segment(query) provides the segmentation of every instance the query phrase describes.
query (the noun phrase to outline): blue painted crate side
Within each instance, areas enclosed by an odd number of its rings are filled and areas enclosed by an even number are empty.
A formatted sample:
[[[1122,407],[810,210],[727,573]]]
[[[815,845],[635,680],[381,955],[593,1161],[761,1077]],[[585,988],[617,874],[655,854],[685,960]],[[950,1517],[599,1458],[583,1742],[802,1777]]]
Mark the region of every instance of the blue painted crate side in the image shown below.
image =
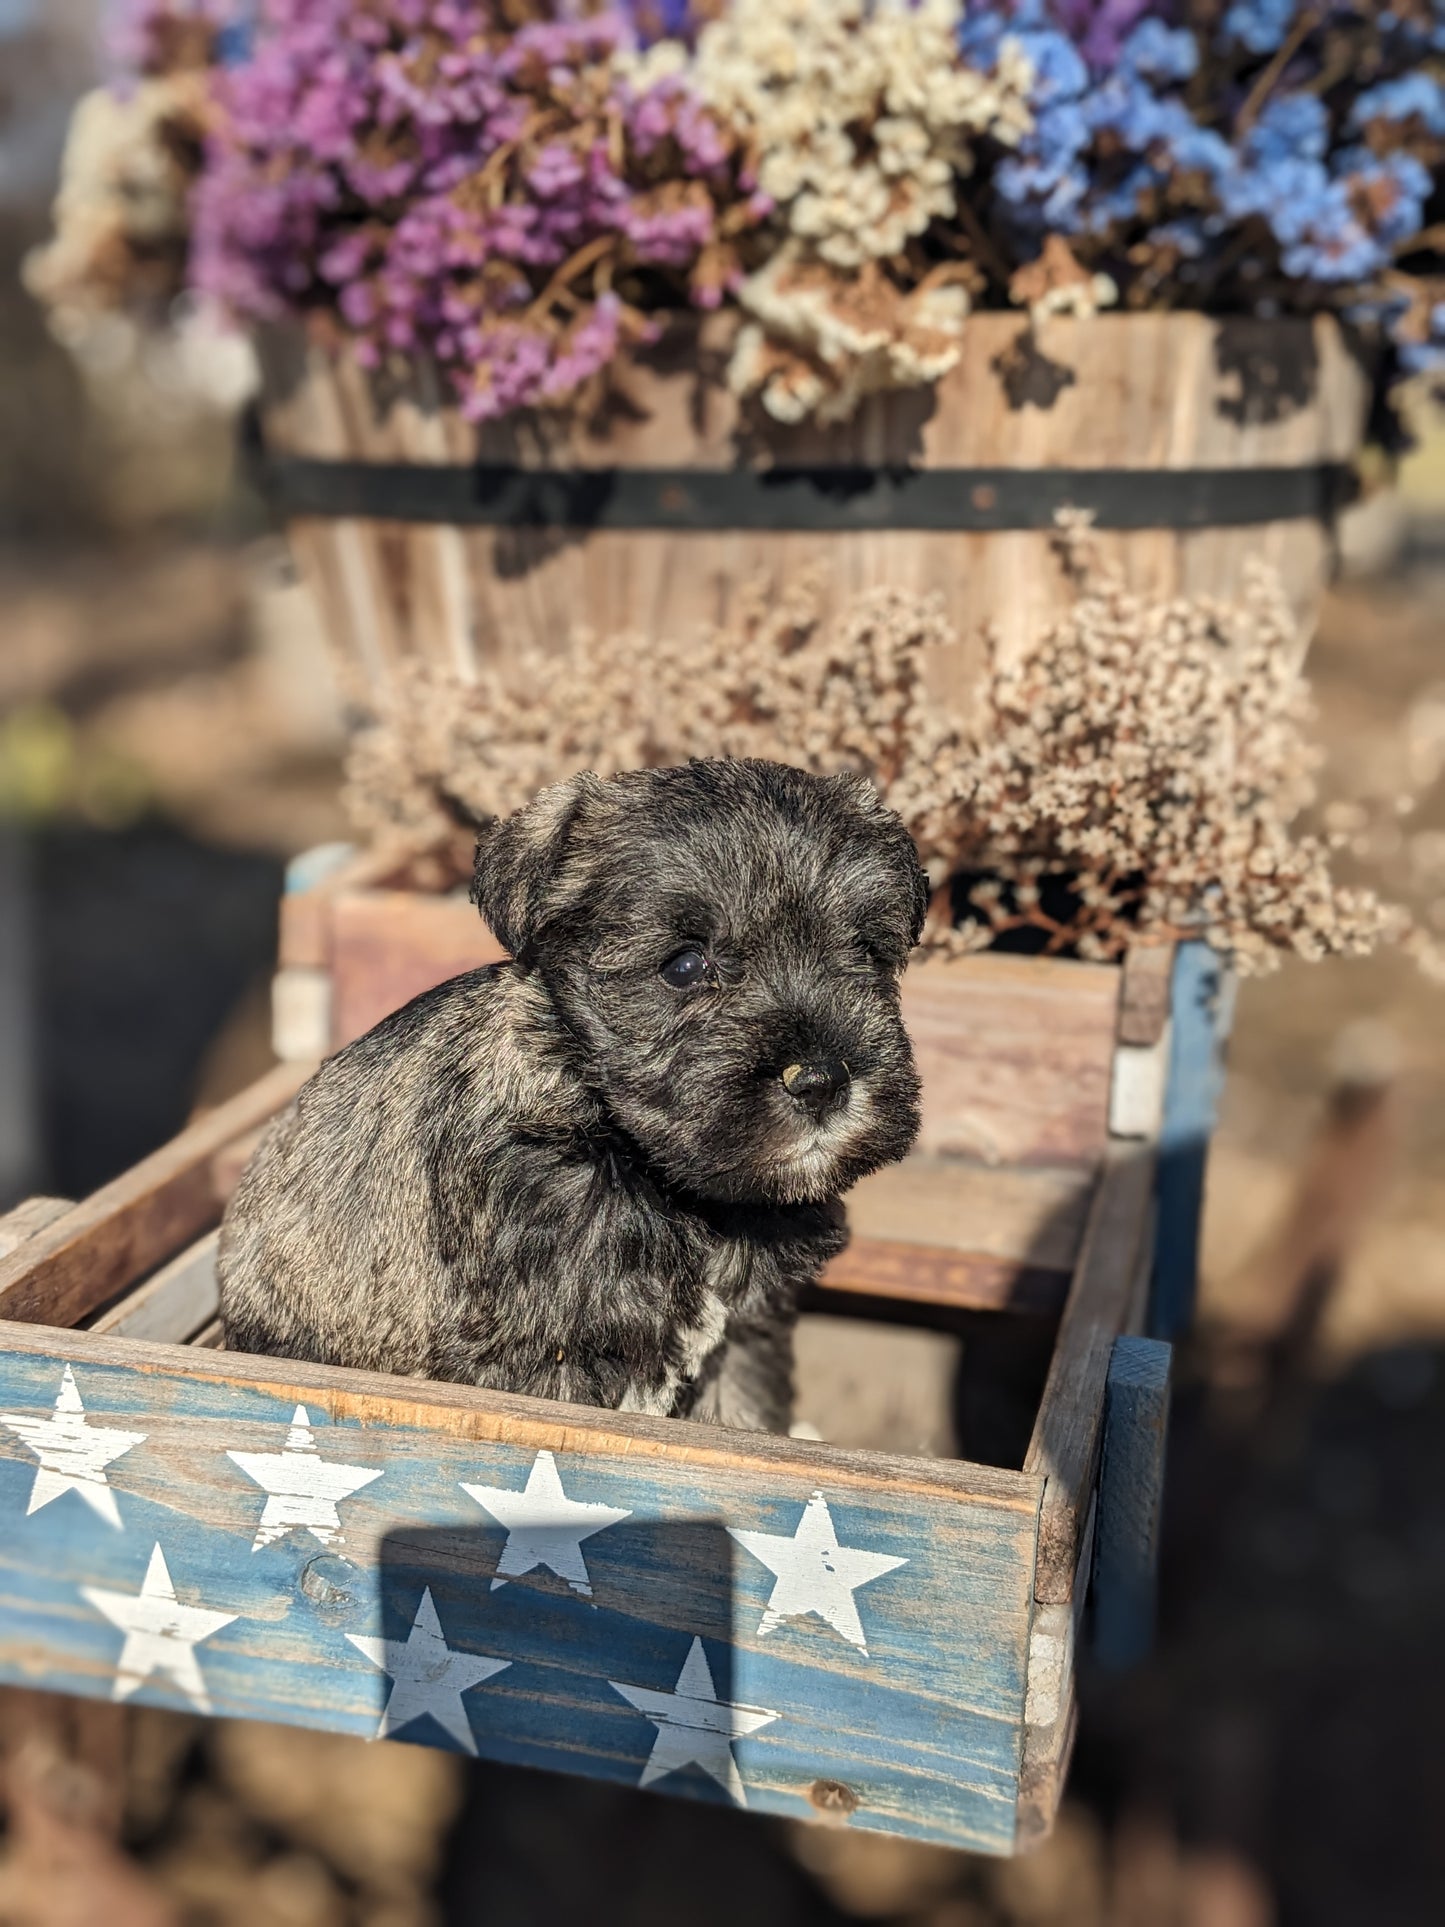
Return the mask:
[[[506,1662],[398,1728],[404,1738],[638,1784],[662,1747],[658,1788],[805,1817],[816,1780],[840,1780],[860,1799],[854,1823],[996,1852],[1013,1846],[1037,1500],[972,1498],[788,1470],[559,1449],[550,1462],[566,1503],[626,1513],[577,1540],[589,1596],[544,1564],[495,1584],[507,1550],[536,1527],[502,1524],[463,1485],[519,1494],[538,1473],[537,1450],[399,1425],[325,1420],[266,1389],[174,1373],[87,1362],[80,1341],[68,1392],[64,1356],[0,1353],[0,1680],[104,1696],[121,1689],[137,1700],[373,1736],[399,1683],[372,1655],[411,1665],[409,1640],[463,1676]],[[779,1596],[778,1575],[727,1529],[771,1535],[766,1548],[786,1565],[800,1528],[826,1505],[832,1563],[862,1559],[869,1575],[841,1591],[807,1560],[800,1595]],[[222,1615],[169,1671],[170,1647],[128,1643],[134,1616],[162,1625],[167,1616]],[[299,1461],[351,1487],[318,1526],[314,1494],[273,1494],[229,1454],[238,1452],[284,1488]],[[105,1433],[133,1436],[92,1478],[65,1476],[118,1442],[92,1444]],[[49,1449],[51,1495],[31,1513]],[[288,1504],[314,1523],[286,1523]],[[780,1596],[785,1616],[763,1629]]]
[[[348,864],[358,854],[354,844],[337,841],[315,846],[291,858],[285,867],[283,888],[286,894],[299,894],[316,888]]]
[[[1156,1250],[1150,1306],[1150,1330],[1155,1337],[1170,1341],[1188,1326],[1192,1315],[1197,1280],[1200,1230],[1209,1142],[1214,1130],[1223,1078],[1223,1049],[1232,991],[1227,960],[1207,944],[1192,941],[1177,948],[1171,988],[1172,1036],[1164,1112],[1159,1139]]]
[[[1124,1335],[1114,1342],[1107,1383],[1092,1579],[1093,1648],[1102,1665],[1125,1669],[1145,1659],[1153,1644],[1157,1587],[1157,1563],[1171,1385],[1172,1348],[1159,1340]]]

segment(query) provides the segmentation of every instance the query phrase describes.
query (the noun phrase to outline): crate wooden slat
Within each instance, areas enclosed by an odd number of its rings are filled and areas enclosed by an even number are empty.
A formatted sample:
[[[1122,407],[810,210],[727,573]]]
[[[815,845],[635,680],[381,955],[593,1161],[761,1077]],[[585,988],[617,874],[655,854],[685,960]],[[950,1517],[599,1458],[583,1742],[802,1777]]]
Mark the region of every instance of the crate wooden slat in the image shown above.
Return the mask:
[[[1155,1171],[1152,1153],[1127,1142],[1111,1147],[1094,1200],[1081,1254],[1073,1280],[1024,1468],[1046,1481],[1047,1489],[1041,1525],[1036,1594],[1042,1602],[1062,1602],[1072,1595],[1089,1495],[1096,1481],[1102,1429],[1105,1389],[1113,1343],[1126,1326],[1149,1214]]]
[[[953,961],[928,959],[911,966],[903,981],[903,1009],[923,1081],[923,1119],[917,1147],[919,1154],[967,1156],[995,1166],[1095,1165],[1107,1141],[1109,1095],[1117,1026],[1120,972],[1108,966],[992,954]]]
[[[1099,1157],[1107,1136],[1111,1074],[1119,1017],[1121,972],[1108,966],[991,954],[955,961],[917,960],[903,978],[903,1009],[925,1084],[919,1153],[971,1157],[990,1165],[1090,1165]],[[287,897],[283,918],[281,969],[314,969],[322,960],[332,983],[328,1033],[309,1041],[308,1056],[345,1045],[411,998],[456,974],[496,961],[504,954],[465,895],[437,896],[399,888],[339,887]]]
[[[7,1257],[48,1225],[65,1215],[73,1208],[69,1200],[46,1196],[36,1196],[0,1215],[0,1258]]]
[[[333,962],[334,1000],[331,1013],[333,1042],[340,1044],[368,1031],[380,1018],[437,982],[500,959],[505,953],[465,897],[425,897],[413,892],[379,890],[338,892],[332,904],[329,949]],[[426,983],[418,982],[418,957],[428,959],[427,976],[434,969],[438,974]]]
[[[1115,1668],[1129,1667],[1145,1655],[1152,1645],[1164,1459],[1170,1402],[1171,1346],[1159,1341],[1125,1333],[1114,1341],[1107,1380],[1100,1473],[1100,1516],[1103,1523],[1095,1560],[1094,1648],[1102,1664]]]
[[[854,1241],[825,1277],[828,1287],[878,1298],[896,1297],[966,1309],[1008,1309],[1044,1315],[1059,1310],[1078,1245],[1095,1169],[1108,1141],[1117,1065],[1122,972],[1105,966],[991,955],[952,962],[915,962],[903,980],[903,1006],[923,1081],[923,1120],[918,1150],[905,1164],[865,1181],[849,1199]],[[368,872],[345,866],[318,888],[285,899],[277,1005],[288,977],[310,983],[323,972],[325,1028],[294,1041],[312,1054],[340,1047],[406,1001],[461,971],[495,961],[503,954],[467,899],[400,888],[375,858]]]
[[[68,1323],[99,1307],[142,1273],[206,1230],[220,1212],[211,1163],[219,1151],[281,1108],[308,1074],[309,1065],[285,1064],[47,1226],[0,1262],[0,1318]]]
[[[129,1292],[91,1322],[88,1328],[101,1335],[183,1343],[217,1319],[220,1310],[217,1265],[218,1231],[212,1230],[158,1269],[146,1282]]]
[[[1095,1179],[1092,1171],[1076,1167],[992,1168],[969,1161],[919,1155],[864,1179],[848,1194],[847,1209],[852,1238],[846,1251],[829,1265],[823,1282],[828,1289],[971,1309],[1000,1309],[1042,1314],[1059,1311],[1082,1239]]]

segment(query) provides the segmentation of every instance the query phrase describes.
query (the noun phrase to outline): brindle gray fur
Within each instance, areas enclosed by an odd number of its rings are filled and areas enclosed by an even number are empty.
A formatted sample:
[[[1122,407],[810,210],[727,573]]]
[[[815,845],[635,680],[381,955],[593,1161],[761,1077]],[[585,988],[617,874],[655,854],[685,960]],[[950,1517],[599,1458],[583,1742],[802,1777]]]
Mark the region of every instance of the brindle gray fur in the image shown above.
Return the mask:
[[[227,1213],[220,1244],[222,1311],[231,1348],[469,1383],[596,1405],[783,1430],[790,1419],[792,1330],[799,1292],[847,1239],[837,1193],[909,1148],[917,1130],[917,1080],[899,1009],[898,979],[920,930],[928,890],[906,830],[861,778],[823,779],[765,762],[698,762],[677,769],[571,779],[490,831],[480,842],[473,897],[514,960],[459,977],[420,997],[321,1066],[259,1148]],[[707,960],[695,983],[676,989],[659,974],[699,973],[689,948]]]

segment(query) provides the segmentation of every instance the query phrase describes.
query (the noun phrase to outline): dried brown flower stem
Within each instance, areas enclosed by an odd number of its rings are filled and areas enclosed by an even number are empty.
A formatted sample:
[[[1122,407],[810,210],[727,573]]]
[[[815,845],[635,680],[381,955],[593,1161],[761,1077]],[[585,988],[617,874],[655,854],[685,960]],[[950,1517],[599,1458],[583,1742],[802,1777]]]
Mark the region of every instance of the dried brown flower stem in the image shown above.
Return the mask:
[[[440,852],[467,841],[462,825],[514,809],[548,782],[584,766],[607,771],[716,754],[770,757],[817,771],[862,770],[905,819],[936,887],[923,944],[948,954],[977,949],[1008,933],[1030,932],[1048,954],[1114,959],[1132,942],[1202,937],[1234,952],[1244,970],[1268,969],[1284,950],[1307,956],[1363,954],[1383,941],[1403,941],[1426,961],[1427,940],[1400,909],[1333,879],[1332,840],[1294,827],[1315,796],[1318,756],[1309,735],[1310,699],[1295,670],[1298,636],[1277,581],[1261,570],[1237,604],[1201,597],[1148,601],[1101,564],[1079,517],[1060,529],[1057,546],[1075,601],[1017,664],[993,663],[974,727],[933,700],[923,678],[927,653],[954,640],[935,603],[896,592],[873,591],[825,622],[816,581],[754,585],[730,625],[686,639],[575,635],[563,660],[530,652],[470,685],[418,664],[383,721],[356,745],[349,797],[361,828]],[[954,923],[952,878],[984,876],[967,889],[964,921]]]
[[[1271,59],[1260,73],[1235,117],[1235,139],[1240,141],[1254,124],[1278,81],[1311,32],[1320,24],[1321,16],[1318,6],[1309,6],[1302,10]]]

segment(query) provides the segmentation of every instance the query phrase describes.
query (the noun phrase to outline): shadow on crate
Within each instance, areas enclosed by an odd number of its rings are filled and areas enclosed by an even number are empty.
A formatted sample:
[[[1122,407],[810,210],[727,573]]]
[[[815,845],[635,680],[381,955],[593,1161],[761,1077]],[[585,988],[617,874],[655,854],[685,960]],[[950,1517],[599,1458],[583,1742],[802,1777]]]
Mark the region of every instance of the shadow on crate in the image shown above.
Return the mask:
[[[390,1701],[393,1723],[429,1709],[405,1736],[478,1751],[506,1767],[557,1767],[559,1759],[574,1758],[578,1769],[629,1789],[661,1780],[666,1790],[726,1808],[742,1793],[732,1746],[779,1717],[771,1710],[739,1704],[733,1623],[747,1612],[737,1567],[748,1560],[719,1517],[650,1518],[642,1504],[632,1515],[614,1508],[601,1527],[584,1522],[582,1536],[526,1522],[392,1530],[381,1543],[377,1583],[387,1664],[396,1678],[397,1654],[409,1641],[418,1683],[390,1688],[378,1671],[377,1713]],[[335,1608],[339,1624],[349,1602]]]
[[[620,1787],[476,1762],[467,1768],[463,1803],[451,1833],[436,1897],[442,1927],[536,1927],[574,1920],[614,1927],[741,1927],[843,1927],[858,1916],[828,1900],[791,1853],[788,1823],[715,1806],[677,1802]]]
[[[1024,1466],[1058,1333],[1058,1316],[998,1316],[894,1299],[871,1300],[818,1290],[810,1295],[797,1331],[797,1417],[834,1445],[914,1456],[952,1458],[1017,1470]]]

